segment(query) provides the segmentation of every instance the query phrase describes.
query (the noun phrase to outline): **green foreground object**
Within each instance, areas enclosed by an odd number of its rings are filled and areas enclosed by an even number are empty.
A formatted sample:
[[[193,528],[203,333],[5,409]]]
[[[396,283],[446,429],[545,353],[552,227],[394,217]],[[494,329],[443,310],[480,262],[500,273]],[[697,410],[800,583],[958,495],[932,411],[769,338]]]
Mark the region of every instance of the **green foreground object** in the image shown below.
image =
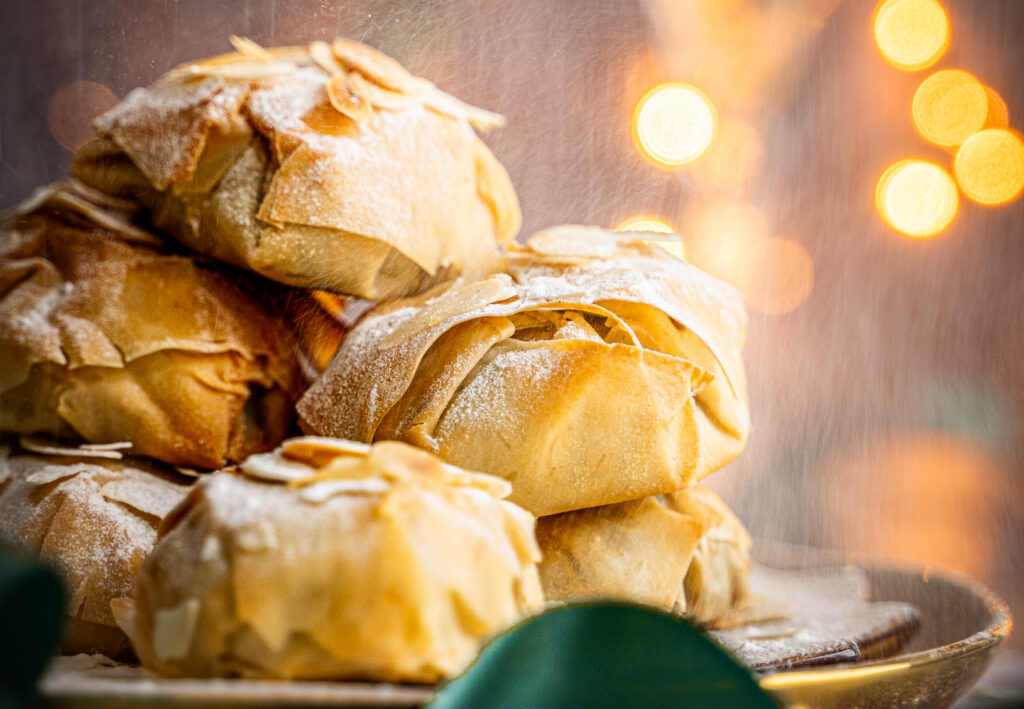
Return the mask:
[[[695,627],[682,619],[641,607],[607,604],[562,607],[526,621],[490,643],[467,672],[444,686],[430,706],[439,709],[479,707],[501,708],[590,707],[695,707],[771,709],[779,705],[760,688],[752,674]]]
[[[57,648],[63,614],[63,593],[60,581],[55,573],[41,564],[8,547],[0,546],[0,654],[0,701],[27,700],[36,681],[42,673],[49,658]]]

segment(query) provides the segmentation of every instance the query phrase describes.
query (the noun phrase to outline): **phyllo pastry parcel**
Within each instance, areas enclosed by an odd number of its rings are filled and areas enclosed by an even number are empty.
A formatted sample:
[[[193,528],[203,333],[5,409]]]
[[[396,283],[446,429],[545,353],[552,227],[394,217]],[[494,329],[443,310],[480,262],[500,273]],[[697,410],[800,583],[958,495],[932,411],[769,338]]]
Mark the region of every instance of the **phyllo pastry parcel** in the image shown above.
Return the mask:
[[[237,473],[223,472],[203,477],[161,529],[160,540],[137,577],[134,599],[115,602],[115,614],[145,666],[165,676],[226,676],[432,682],[460,671],[473,660],[482,641],[542,607],[536,564],[539,557],[530,513],[502,499],[510,488],[504,480],[459,470],[418,449],[395,441],[369,445],[329,439],[299,438],[285,441],[276,452],[249,458]]]
[[[749,555],[751,541],[743,525],[712,490],[699,485],[676,493],[539,518],[536,532],[543,556],[540,572],[545,595],[549,600],[582,601],[599,599],[629,601],[686,614],[699,622],[711,622],[726,616],[746,599],[751,562]]]
[[[156,530],[162,518],[186,496],[188,480],[145,459],[121,459],[115,448],[85,446],[79,451],[52,451],[61,455],[39,455],[0,446],[0,538],[35,551],[60,571],[66,583],[68,623],[61,649],[67,654],[98,652],[119,660],[133,657],[127,638],[114,623],[110,602],[132,592],[134,575],[156,541]]]
[[[316,433],[362,441],[397,439],[419,446],[456,465],[501,476],[512,482],[512,500],[539,516],[656,495],[686,488],[736,457],[744,447],[749,426],[745,383],[740,354],[747,319],[738,291],[633,236],[580,227],[560,227],[534,236],[526,246],[509,250],[507,272],[379,306],[350,332],[322,377],[301,399],[297,408],[304,425]]]
[[[513,238],[521,223],[518,202],[507,173],[472,129],[501,125],[501,116],[463,104],[371,47],[346,39],[268,50],[235,37],[237,52],[179,66],[150,87],[137,89],[95,123],[99,138],[79,150],[72,172],[85,183],[115,195],[135,198],[149,209],[153,223],[194,250],[252,270],[283,283],[373,299],[407,295],[493,259],[497,244]]]
[[[130,452],[185,467],[216,468],[277,445],[293,421],[292,404],[305,384],[295,360],[295,342],[284,318],[265,309],[258,297],[268,284],[254,285],[248,274],[231,269],[211,269],[192,259],[165,252],[158,238],[131,225],[131,205],[97,195],[80,186],[69,184],[44,189],[0,224],[0,362],[0,430],[24,434],[46,433],[98,443],[131,442]]]

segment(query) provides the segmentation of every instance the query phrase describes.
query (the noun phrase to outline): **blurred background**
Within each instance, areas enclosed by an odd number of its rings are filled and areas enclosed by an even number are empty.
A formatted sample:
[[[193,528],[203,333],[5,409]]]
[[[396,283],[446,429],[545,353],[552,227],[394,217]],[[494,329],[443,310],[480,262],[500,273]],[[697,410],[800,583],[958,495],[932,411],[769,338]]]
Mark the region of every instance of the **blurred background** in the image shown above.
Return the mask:
[[[148,84],[177,63],[231,50],[227,37],[238,33],[268,46],[345,36],[371,43],[457,96],[508,116],[508,126],[485,137],[513,177],[525,215],[522,237],[550,224],[570,222],[677,232],[686,259],[742,288],[751,313],[746,352],[753,423],[749,448],[742,458],[707,481],[727,498],[756,538],[903,556],[956,568],[983,579],[1024,615],[1024,199],[1024,149],[1014,130],[1024,130],[1024,2],[1007,0],[706,0],[465,2],[461,0],[334,2],[319,0],[5,0],[0,6],[0,208],[14,205],[39,185],[64,175],[73,149],[90,136],[90,120],[136,86]],[[1024,649],[1023,632],[1010,645]]]

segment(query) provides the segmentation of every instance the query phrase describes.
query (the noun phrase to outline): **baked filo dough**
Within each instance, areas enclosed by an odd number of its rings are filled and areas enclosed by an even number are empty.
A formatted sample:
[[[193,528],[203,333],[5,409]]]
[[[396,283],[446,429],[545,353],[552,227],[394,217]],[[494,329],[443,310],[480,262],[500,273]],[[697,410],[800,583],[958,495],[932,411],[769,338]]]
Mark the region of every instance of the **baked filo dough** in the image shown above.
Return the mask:
[[[273,447],[284,437],[294,418],[292,407],[305,382],[296,363],[294,339],[284,318],[265,309],[257,298],[270,284],[255,284],[249,274],[225,267],[215,268],[158,249],[160,240],[129,223],[129,207],[71,183],[47,188],[0,222],[0,417],[0,430],[26,434],[44,432],[99,443],[130,442],[132,454],[152,457],[176,465],[211,469]]]
[[[428,449],[452,464],[504,477],[513,484],[511,500],[540,516],[684,489],[738,456],[745,444],[749,423],[741,356],[746,320],[740,293],[653,245],[628,241],[638,237],[582,227],[563,227],[541,233],[509,254],[508,272],[379,306],[354,327],[323,374],[298,403],[300,418],[311,432],[363,441],[397,439]]]
[[[165,676],[230,676],[309,679],[355,679],[431,683],[461,670],[475,657],[481,641],[541,607],[542,599],[535,563],[539,557],[530,513],[502,499],[510,488],[504,480],[459,470],[418,449],[394,441],[370,445],[320,438],[298,438],[286,441],[275,453],[249,458],[238,473],[223,472],[203,477],[161,529],[159,542],[138,574],[134,601],[114,602],[115,613],[145,666]]]
[[[264,49],[247,40],[233,39],[237,52],[177,67],[149,88],[136,89],[94,124],[100,138],[80,149],[72,168],[78,179],[114,195],[134,197],[148,207],[154,223],[194,250],[252,270],[282,283],[374,299],[412,294],[494,258],[497,243],[513,238],[521,223],[518,202],[507,173],[472,129],[501,125],[501,116],[463,104],[371,47],[346,39],[300,47]]]
[[[143,459],[120,459],[115,449],[87,447],[79,451],[53,451],[61,455],[37,455],[2,445],[0,449],[0,537],[36,552],[59,569],[66,582],[68,623],[61,649],[67,654],[98,652],[118,660],[133,657],[127,638],[114,622],[109,602],[132,592],[134,574],[156,541],[156,530],[160,520],[186,496],[188,480],[159,465]]]
[[[602,599],[623,600],[657,607],[684,614],[704,624],[724,617],[746,599],[750,566],[749,552],[751,541],[742,524],[713,491],[701,485],[671,494],[539,518],[536,533],[543,556],[539,571],[547,599],[570,602]]]

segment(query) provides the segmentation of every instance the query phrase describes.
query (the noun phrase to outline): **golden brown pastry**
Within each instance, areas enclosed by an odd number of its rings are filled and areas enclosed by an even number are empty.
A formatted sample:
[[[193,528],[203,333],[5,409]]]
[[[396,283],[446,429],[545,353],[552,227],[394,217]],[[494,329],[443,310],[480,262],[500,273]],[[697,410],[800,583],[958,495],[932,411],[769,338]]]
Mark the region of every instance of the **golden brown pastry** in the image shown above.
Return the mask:
[[[100,138],[84,147],[76,157],[72,172],[87,184],[115,195],[135,197],[149,209],[154,223],[191,248],[288,284],[374,299],[417,293],[432,283],[478,267],[495,255],[496,244],[513,238],[521,222],[518,203],[508,175],[471,128],[501,125],[501,117],[459,102],[370,47],[350,40],[266,50],[249,41],[233,38],[237,52],[181,66],[147,89],[137,89],[95,123]]]
[[[131,454],[152,457],[176,465],[211,469],[273,447],[283,438],[293,419],[292,403],[305,384],[295,360],[295,343],[283,317],[264,310],[246,273],[214,268],[152,248],[161,242],[128,222],[130,206],[98,196],[80,186],[67,184],[46,189],[0,224],[0,414],[0,431],[74,436],[96,443],[131,442]]]
[[[38,553],[57,567],[67,581],[69,622],[62,648],[66,654],[99,652],[113,658],[125,659],[132,655],[126,636],[116,627],[109,602],[131,592],[135,571],[156,542],[156,529],[161,519],[186,496],[188,480],[143,459],[115,459],[119,454],[112,449],[88,448],[63,455],[36,455],[0,446],[0,537]]]
[[[510,253],[509,273],[447,287],[413,298],[379,306],[354,327],[324,373],[297,404],[301,418],[311,432],[363,441],[400,439],[434,452],[452,464],[504,477],[513,484],[511,500],[540,516],[684,489],[738,456],[745,444],[749,423],[741,352],[747,320],[739,292],[652,246],[627,241],[637,238],[583,227],[563,227],[539,234]]]
[[[703,623],[721,618],[745,599],[750,568],[749,552],[751,541],[742,524],[715,493],[701,485],[672,494],[538,518],[536,535],[543,554],[540,573],[545,595],[550,600],[575,601],[599,599],[624,600],[681,612]]]
[[[115,614],[145,666],[165,676],[222,676],[434,682],[463,669],[474,657],[482,640],[540,607],[542,598],[535,564],[539,557],[530,514],[501,498],[509,492],[506,481],[457,469],[418,449],[396,442],[367,445],[318,437],[287,440],[276,452],[250,458],[240,466],[244,473],[223,472],[202,478],[160,531],[160,541],[138,575],[134,601],[115,602]]]

